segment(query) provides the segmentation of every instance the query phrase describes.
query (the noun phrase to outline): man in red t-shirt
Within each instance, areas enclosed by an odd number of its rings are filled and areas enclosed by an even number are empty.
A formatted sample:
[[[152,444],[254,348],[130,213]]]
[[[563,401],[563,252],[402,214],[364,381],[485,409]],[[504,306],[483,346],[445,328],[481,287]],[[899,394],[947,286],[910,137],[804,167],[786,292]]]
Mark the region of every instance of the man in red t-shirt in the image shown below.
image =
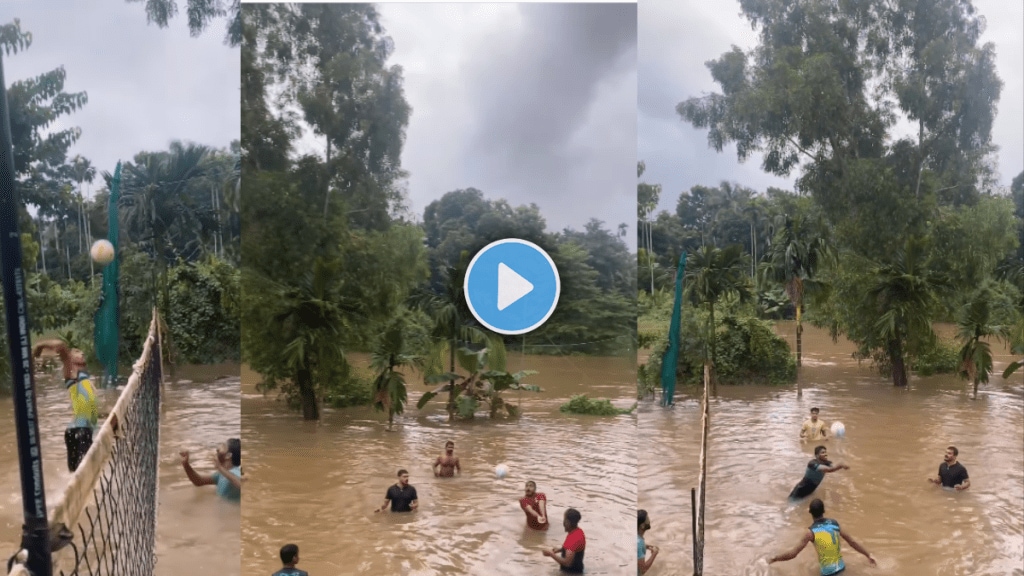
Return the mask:
[[[563,522],[567,535],[562,547],[543,551],[544,556],[553,558],[560,565],[560,571],[571,573],[583,573],[583,561],[586,542],[584,533],[578,526],[582,515],[576,510],[571,508],[565,511]]]
[[[532,481],[527,481],[525,487],[525,496],[519,500],[520,505],[526,514],[527,525],[532,529],[537,530],[547,530],[549,525],[547,520],[546,507],[546,498],[545,494],[536,492],[536,484]]]

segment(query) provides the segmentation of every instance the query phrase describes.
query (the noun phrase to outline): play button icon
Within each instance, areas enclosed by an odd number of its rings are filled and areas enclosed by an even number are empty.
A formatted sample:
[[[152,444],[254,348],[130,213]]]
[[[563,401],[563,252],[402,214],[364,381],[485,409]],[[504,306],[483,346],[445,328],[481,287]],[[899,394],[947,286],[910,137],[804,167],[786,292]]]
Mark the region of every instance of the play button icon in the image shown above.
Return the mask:
[[[464,290],[470,311],[481,324],[493,332],[509,335],[524,334],[541,326],[554,312],[560,293],[560,280],[554,262],[544,250],[532,243],[521,239],[510,238],[494,242],[483,248],[473,257],[466,271]]]

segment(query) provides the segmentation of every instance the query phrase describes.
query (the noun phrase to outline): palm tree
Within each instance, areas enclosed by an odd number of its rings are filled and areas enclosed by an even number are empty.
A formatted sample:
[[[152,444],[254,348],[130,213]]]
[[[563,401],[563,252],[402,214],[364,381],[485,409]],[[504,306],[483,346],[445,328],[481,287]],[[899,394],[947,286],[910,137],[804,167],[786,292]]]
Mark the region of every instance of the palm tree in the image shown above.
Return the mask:
[[[405,378],[402,372],[395,370],[409,367],[421,369],[423,365],[423,357],[407,353],[404,336],[405,325],[400,321],[393,321],[385,330],[371,358],[371,368],[379,373],[373,381],[374,397],[374,408],[380,411],[386,411],[388,415],[388,429],[392,430],[394,414],[403,414],[407,398],[407,391]]]
[[[776,220],[769,244],[765,262],[760,266],[763,279],[783,286],[788,297],[795,307],[797,327],[796,332],[796,356],[797,366],[802,365],[802,315],[805,289],[814,284],[814,278],[822,265],[833,258],[832,251],[824,238],[814,233],[802,218],[792,218],[787,215],[780,215]]]
[[[879,316],[875,324],[875,336],[880,340],[883,352],[890,362],[894,386],[905,387],[908,382],[904,358],[908,343],[923,341],[933,341],[935,337],[931,324],[932,315],[939,302],[938,293],[949,285],[943,278],[926,267],[923,247],[920,242],[912,239],[907,241],[905,247],[897,251],[892,262],[887,264],[876,264],[871,273],[872,283],[866,293],[872,311]]]
[[[1012,354],[1016,355],[1020,358],[1024,358],[1024,222],[1019,225],[1021,233],[1021,243],[1018,247],[1016,254],[1006,258],[997,266],[996,273],[997,278],[1008,282],[1017,287],[1020,296],[1016,304],[1016,319],[1008,330],[1007,335]],[[1015,372],[1024,366],[1024,359],[1020,359],[1012,362],[1008,365],[1003,374],[1003,378],[1007,379]]]
[[[506,355],[504,343],[501,337],[469,324],[472,315],[468,308],[463,289],[469,256],[467,251],[462,251],[457,266],[445,266],[440,292],[424,291],[413,297],[413,305],[423,311],[431,318],[433,325],[431,332],[432,345],[424,366],[425,382],[445,371],[444,357],[448,357],[448,374],[454,374],[456,367],[456,355],[461,343],[483,345],[490,350],[490,363],[493,370],[504,370]],[[454,377],[449,380],[447,409],[450,421],[456,417],[458,389]]]
[[[995,337],[1005,340],[1009,335],[1006,326],[991,324],[991,310],[992,292],[984,285],[973,296],[961,313],[957,323],[957,338],[963,345],[960,351],[960,375],[973,383],[974,396],[976,399],[979,382],[987,383],[993,368],[993,360],[989,343],[981,338]]]
[[[304,420],[319,420],[319,412],[315,375],[342,369],[347,366],[344,350],[341,345],[341,330],[345,325],[350,312],[341,296],[336,291],[337,263],[328,263],[318,257],[312,269],[296,286],[279,286],[277,290],[280,307],[274,318],[274,322],[281,327],[281,339],[285,343],[283,354],[285,361],[294,374],[294,382],[297,387]]]
[[[745,256],[741,246],[734,245],[721,249],[705,244],[690,257],[685,275],[686,297],[691,303],[697,306],[705,305],[709,313],[708,329],[706,339],[710,354],[706,357],[705,364],[709,371],[713,392],[717,394],[717,387],[714,376],[714,369],[716,354],[716,341],[714,308],[716,303],[729,295],[735,295],[742,302],[748,301],[752,295],[746,270]]]

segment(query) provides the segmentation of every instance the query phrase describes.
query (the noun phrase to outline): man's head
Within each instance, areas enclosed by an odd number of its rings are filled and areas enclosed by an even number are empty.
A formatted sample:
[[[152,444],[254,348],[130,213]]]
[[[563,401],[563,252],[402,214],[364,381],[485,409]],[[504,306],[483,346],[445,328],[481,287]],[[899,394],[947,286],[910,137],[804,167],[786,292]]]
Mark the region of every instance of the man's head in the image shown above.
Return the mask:
[[[944,457],[944,461],[948,464],[952,465],[956,462],[958,455],[958,449],[954,446],[948,446],[945,453]]]
[[[453,441],[448,441],[445,445],[445,451],[449,456],[453,453],[455,446],[455,445]]]
[[[83,370],[87,367],[86,358],[84,352],[79,349],[75,348],[70,350],[70,357],[72,366],[75,371]]]
[[[813,518],[817,520],[823,517],[825,509],[824,506],[823,501],[819,499],[814,499],[810,504],[809,511]]]
[[[567,533],[577,528],[582,516],[575,508],[569,508],[564,512],[563,526]]]
[[[280,557],[283,564],[286,565],[293,566],[299,562],[299,549],[297,545],[293,544],[287,544],[280,549]]]
[[[403,487],[408,485],[409,477],[407,470],[401,469],[397,471],[397,475],[399,482]]]
[[[638,510],[638,532],[642,534],[651,528],[650,518],[646,510],[640,509],[642,510]]]
[[[810,416],[812,421],[817,421],[819,414],[819,408],[815,407],[812,407],[810,411]]]
[[[814,453],[816,458],[821,461],[827,461],[828,457],[827,453],[827,449],[824,445],[820,445],[815,448]]]
[[[534,481],[527,481],[525,485],[525,495],[530,498],[536,494],[536,485]]]

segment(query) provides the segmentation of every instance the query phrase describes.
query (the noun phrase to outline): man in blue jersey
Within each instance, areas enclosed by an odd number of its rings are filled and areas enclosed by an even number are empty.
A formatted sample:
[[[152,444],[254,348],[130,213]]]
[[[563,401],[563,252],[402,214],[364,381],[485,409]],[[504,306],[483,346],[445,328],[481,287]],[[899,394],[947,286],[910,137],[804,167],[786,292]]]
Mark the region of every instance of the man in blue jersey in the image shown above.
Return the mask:
[[[819,499],[815,499],[810,504],[809,510],[814,521],[798,545],[788,552],[771,558],[768,563],[790,560],[794,558],[805,548],[808,543],[813,543],[818,556],[821,576],[830,576],[839,574],[845,570],[845,565],[842,558],[840,546],[840,537],[857,551],[867,557],[872,566],[877,564],[871,555],[847,533],[842,532],[839,525],[834,519],[824,518],[824,503]]]
[[[74,472],[92,445],[94,431],[98,423],[98,414],[95,391],[89,378],[85,356],[81,350],[69,348],[62,340],[51,340],[38,343],[34,348],[34,356],[38,358],[44,349],[54,350],[62,360],[64,384],[69,394],[73,416],[65,431],[65,441],[67,452],[67,462],[69,471]]]

